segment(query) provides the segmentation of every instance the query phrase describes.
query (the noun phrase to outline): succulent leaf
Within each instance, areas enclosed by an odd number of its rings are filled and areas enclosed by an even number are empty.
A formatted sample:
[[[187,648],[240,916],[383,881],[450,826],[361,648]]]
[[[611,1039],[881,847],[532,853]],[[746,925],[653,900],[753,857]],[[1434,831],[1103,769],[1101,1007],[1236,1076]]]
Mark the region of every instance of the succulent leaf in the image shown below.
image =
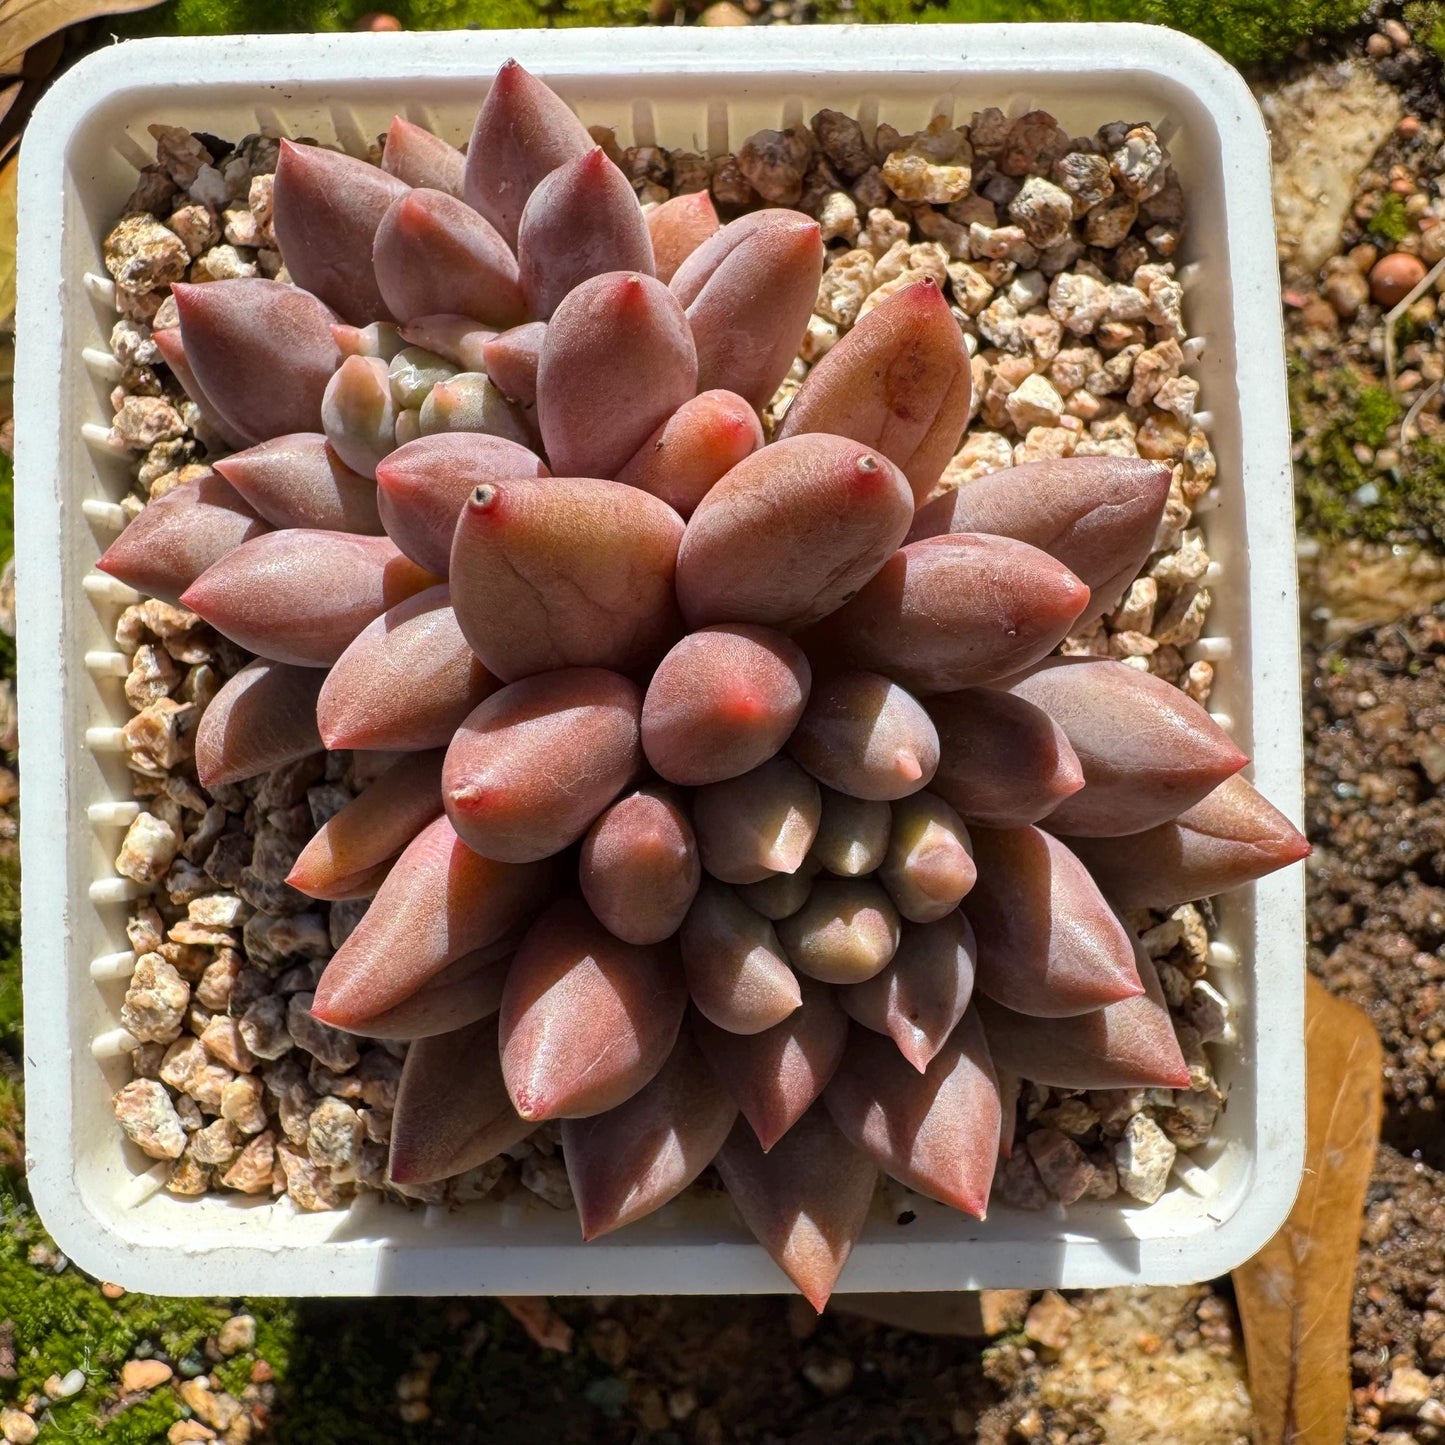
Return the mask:
[[[637,733],[642,694],[623,676],[595,668],[568,668],[507,684],[482,702],[462,723],[448,748],[443,778],[445,810],[463,841],[483,856],[523,864],[548,857],[581,838],[591,823],[639,772],[643,761]]]
[[[362,1037],[404,1041],[426,1038],[457,1030],[482,1019],[492,1019],[499,1010],[508,968],[519,938],[508,937],[487,948],[476,950],[451,963],[400,1004],[347,1030]]]
[[[981,687],[930,698],[927,706],[940,738],[940,761],[932,786],[968,823],[997,828],[1016,828],[1039,821],[1085,784],[1082,768],[1064,732],[1047,713],[1016,695]]]
[[[985,1214],[998,1151],[1001,1109],[992,1058],[977,1011],[967,1012],[944,1045],[920,1074],[888,1039],[865,1029],[853,1029],[843,1060],[823,1096],[829,1113],[841,1132],[885,1173],[911,1189],[981,1219]]]
[[[520,323],[527,315],[516,259],[504,239],[467,203],[441,190],[417,188],[396,197],[376,229],[373,260],[377,283],[390,314],[403,323],[448,312],[457,313],[489,326],[503,328]]]
[[[905,478],[888,460],[854,441],[810,434],[774,443],[739,462],[706,494],[687,523],[677,562],[677,595],[685,618],[692,628],[720,622],[746,622],[794,632],[836,610],[876,574],[900,544],[912,516],[912,498]]]
[[[373,245],[379,225],[393,202],[410,191],[409,185],[368,162],[314,145],[298,145],[283,138],[275,172],[273,225],[277,245],[291,279],[356,326],[395,320],[382,295],[373,266]]]
[[[457,433],[422,437],[396,449],[377,467],[378,509],[388,535],[407,556],[436,575],[446,576],[450,570],[452,545],[462,511],[477,486],[509,479],[548,476],[548,471],[537,456],[524,447],[503,438],[471,433]]]
[[[1079,860],[1060,841],[1032,826],[1005,830],[975,828],[972,833],[978,880],[961,905],[977,936],[977,986],[982,994],[1016,1011],[1043,1017],[1068,1017],[1088,1012],[1142,992],[1131,940]]]
[[[409,1049],[402,1069],[391,1126],[388,1177],[397,1184],[422,1184],[450,1177],[488,1161],[521,1141],[535,1127],[516,1113],[504,1085],[497,1046],[497,1022],[485,1017],[454,1030],[416,1040]]]
[[[426,589],[385,612],[357,635],[330,671],[318,700],[318,725],[329,749],[405,750],[443,748],[470,713],[499,685],[465,644],[445,586]]]
[[[727,780],[759,766],[777,753],[800,719],[811,687],[811,671],[803,652],[787,637],[762,627],[727,625],[700,629],[683,638],[662,658],[648,687],[642,714],[642,743],[649,763],[661,776],[674,783],[691,786]]]
[[[986,533],[1013,538],[1041,549],[1065,565],[1091,590],[1090,601],[1078,621],[1088,623],[1114,607],[1151,552],[1170,486],[1170,468],[1139,458],[1079,457],[1032,462],[984,477],[920,508],[908,541],[949,533]]]
[[[887,802],[859,799],[824,787],[822,791],[822,809],[819,827],[812,849],[813,857],[832,874],[851,878],[871,874],[879,869],[887,855],[893,816]]]
[[[1198,703],[1164,680],[1106,658],[1052,659],[1009,685],[1009,692],[1045,710],[1060,726],[1079,760],[1085,786],[1058,804],[1047,816],[1050,830],[1072,835],[1111,836],[1140,832],[1178,816],[1247,764],[1248,758]]]
[[[482,369],[506,397],[525,406],[535,406],[537,399],[537,380],[542,348],[547,329],[546,322],[529,322],[508,329],[489,339],[482,346]]]
[[[457,148],[424,128],[398,115],[393,117],[386,136],[381,161],[381,168],[409,186],[438,190],[458,198],[462,196],[465,158]]]
[[[299,666],[330,667],[369,623],[400,602],[438,583],[438,579],[406,558],[388,538],[290,528],[256,536],[213,564],[184,592],[181,602],[237,644],[263,657]]]
[[[225,418],[202,389],[186,357],[181,329],[178,324],[171,327],[158,329],[152,332],[152,339],[165,362],[188,397],[200,411],[204,425],[228,448],[239,449],[249,445],[252,439]]]
[[[579,861],[579,882],[584,899],[602,925],[625,942],[643,945],[659,943],[678,931],[697,893],[701,876],[696,839],[687,814],[663,791],[641,788],[621,798],[598,817],[584,838]]]
[[[642,947],[622,942],[606,931],[577,899],[566,899],[553,905],[529,930],[511,963],[499,1017],[502,1067],[509,1094],[522,1117],[534,1122],[554,1118],[585,1118],[612,1109],[639,1092],[661,1069],[674,1047],[687,1003],[675,950],[664,946]]]
[[[845,1139],[820,1107],[807,1114],[770,1153],[764,1153],[746,1128],[736,1124],[715,1161],[728,1191],[749,1229],[818,1313],[822,1312],[864,1227],[878,1173],[871,1161]]]
[[[971,365],[961,330],[936,282],[926,278],[895,292],[865,316],[815,364],[789,406],[779,432],[780,438],[815,432],[846,436],[878,450],[905,473],[917,504],[924,503],[958,448],[971,410]]]
[[[698,390],[725,389],[743,397],[759,412],[769,403],[788,371],[815,304],[825,251],[817,223],[796,212],[774,209],[754,212],[728,224],[691,252],[672,277],[671,290],[686,310],[698,352]]]
[[[483,215],[510,245],[516,245],[522,212],[535,187],[552,171],[594,149],[594,142],[584,126],[553,91],[513,60],[507,60],[494,79],[474,127],[466,155],[463,196],[467,203]]]
[[[297,286],[263,278],[237,278],[220,285],[174,284],[183,353],[197,387],[233,434],[252,444],[293,432],[321,430],[322,399],[341,355],[330,330],[337,314],[315,296]]]
[[[313,432],[283,435],[216,461],[215,468],[263,519],[273,526],[378,535],[383,531],[374,481],[346,466],[322,434]]]
[[[685,977],[694,1005],[708,1021],[735,1034],[757,1034],[778,1024],[801,1005],[799,986],[770,922],[747,906],[734,890],[709,878],[704,881],[678,933]]]
[[[777,922],[777,933],[794,967],[810,977],[829,984],[852,984],[871,978],[885,968],[896,952],[900,936],[900,917],[884,889],[873,879],[847,879],[827,877],[816,880],[804,907]]]
[[[399,327],[399,334],[409,344],[417,346],[442,357],[462,371],[469,373],[486,372],[484,347],[497,334],[470,317],[450,312],[415,318]]]
[[[242,668],[220,688],[201,716],[195,739],[195,761],[201,785],[211,787],[242,781],[322,750],[323,744],[316,723],[316,699],[326,674],[316,668],[290,666],[258,658]]]
[[[453,603],[465,637],[492,673],[508,682],[554,668],[608,667],[630,672],[657,662],[681,631],[671,591],[682,522],[666,505],[640,491],[607,481],[576,477],[540,480],[522,477],[477,485],[456,523],[450,563]]]
[[[687,519],[722,476],[763,445],[762,427],[754,410],[744,399],[729,392],[713,390],[687,400],[643,442],[636,454],[616,473],[616,479],[661,498]]]
[[[922,540],[899,549],[853,599],[809,631],[803,640],[811,655],[885,673],[920,695],[948,692],[1014,675],[1048,655],[1069,632],[1088,600],[1088,589],[1064,566],[1036,548],[1007,538],[975,534],[957,534]]]
[[[321,409],[321,426],[330,445],[345,464],[363,476],[374,479],[379,465],[396,446],[399,413],[394,398],[389,364],[378,357],[347,356],[327,385]]]
[[[271,530],[246,499],[216,470],[208,470],[154,499],[123,531],[96,563],[98,569],[145,593],[174,604],[202,573],[247,541]]]
[[[897,951],[887,967],[870,979],[837,991],[844,1011],[859,1024],[892,1039],[906,1060],[922,1074],[944,1045],[968,1007],[973,992],[976,944],[969,921],[956,909],[934,922],[904,925]]]
[[[847,671],[815,682],[801,720],[787,743],[788,753],[821,783],[853,797],[885,801],[901,798],[928,786],[939,763],[939,740],[934,725],[920,703],[901,687],[877,673]]]
[[[1169,908],[1194,899],[1211,896],[1248,883],[1309,856],[1310,845],[1301,833],[1243,777],[1236,773],[1170,822],[1127,836],[1065,839],[1109,898],[1121,909]]]
[[[701,245],[718,232],[720,223],[710,195],[704,190],[674,197],[653,208],[646,216],[646,223],[652,247],[658,280],[669,284],[683,262]]]
[[[532,916],[550,896],[557,874],[549,864],[516,865],[482,858],[464,845],[444,816],[424,827],[398,857],[358,926],[331,958],[317,987],[311,1013],[336,1028],[353,1028],[397,1006],[455,960],[501,939]]]
[[[537,405],[545,451],[551,466],[560,475],[614,477],[648,439],[697,389],[696,351],[684,312],[664,285],[644,273],[613,271],[584,282],[565,297],[551,316],[542,345],[537,376]]]
[[[794,873],[802,864],[815,838],[821,814],[821,796],[816,782],[791,760],[778,755],[747,773],[700,787],[694,797],[694,821],[703,868],[720,881],[735,884],[755,883],[775,873]]]
[[[955,810],[935,793],[922,790],[892,804],[888,850],[879,868],[879,877],[902,917],[918,925],[948,917],[973,887],[977,877],[969,833]]]
[[[660,1072],[634,1096],[603,1114],[584,1119],[563,1119],[561,1126],[562,1147],[585,1241],[592,1240],[654,1212],[679,1194],[713,1161],[737,1118],[737,1105],[707,1066],[690,1034],[683,1030]]]

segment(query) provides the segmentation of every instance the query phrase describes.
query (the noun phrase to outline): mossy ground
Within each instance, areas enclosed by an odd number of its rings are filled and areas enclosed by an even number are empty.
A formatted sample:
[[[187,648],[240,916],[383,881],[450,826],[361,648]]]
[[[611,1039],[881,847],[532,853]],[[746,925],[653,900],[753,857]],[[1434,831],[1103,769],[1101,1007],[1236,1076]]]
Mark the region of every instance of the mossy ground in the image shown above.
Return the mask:
[[[817,0],[819,19],[875,22],[1134,21],[1167,25],[1198,37],[1236,64],[1275,60],[1288,55],[1309,38],[1347,31],[1360,24],[1368,7],[1365,0]],[[123,34],[214,34],[347,29],[361,15],[382,7],[412,29],[476,28],[481,29],[634,24],[648,18],[647,0],[423,0],[170,0],[164,6],[110,23]],[[702,10],[707,0],[678,0],[679,10]]]
[[[1296,469],[1297,520],[1302,531],[1330,542],[1351,537],[1377,542],[1416,541],[1445,547],[1445,442],[1418,437],[1402,450],[1398,466],[1384,471],[1356,456],[1357,445],[1374,452],[1385,444],[1390,427],[1402,419],[1402,408],[1385,387],[1365,379],[1350,365],[1318,373],[1297,356],[1290,363],[1290,391],[1294,434],[1306,447]]]

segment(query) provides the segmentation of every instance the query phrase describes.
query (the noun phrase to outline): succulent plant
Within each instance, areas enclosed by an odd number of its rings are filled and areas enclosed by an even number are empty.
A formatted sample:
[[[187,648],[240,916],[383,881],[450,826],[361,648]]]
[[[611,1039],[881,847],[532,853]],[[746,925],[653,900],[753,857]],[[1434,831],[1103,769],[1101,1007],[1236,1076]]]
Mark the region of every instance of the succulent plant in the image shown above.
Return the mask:
[[[655,1211],[714,1164],[744,1220],[808,1299],[821,1309],[862,1227],[880,1170],[926,1196],[982,1217],[1020,1078],[1066,1087],[1187,1086],[1188,1073],[1154,972],[1122,914],[1217,893],[1302,857],[1304,840],[1240,774],[1248,759],[1200,706],[1168,683],[1115,660],[1054,655],[1069,630],[1113,606],[1149,556],[1170,485],[1169,468],[1148,461],[1084,458],[1033,463],[936,496],[970,416],[970,362],[959,325],[933,282],[898,288],[817,362],[771,437],[760,419],[798,353],[824,265],[820,228],[800,212],[766,208],[722,224],[705,193],[643,209],[624,176],[552,91],[510,62],[493,83],[465,156],[407,121],[394,121],[380,165],[284,141],[275,180],[274,227],[289,278],[175,286],[179,324],[156,342],[206,420],[219,453],[212,470],[148,506],[99,564],[122,580],[191,609],[253,656],[206,707],[195,744],[201,783],[235,783],[327,747],[398,755],[302,852],[288,881],[314,898],[372,900],[316,987],[314,1016],[357,1035],[410,1040],[392,1131],[390,1178],[412,1186],[469,1170],[555,1119],[587,1239]]]

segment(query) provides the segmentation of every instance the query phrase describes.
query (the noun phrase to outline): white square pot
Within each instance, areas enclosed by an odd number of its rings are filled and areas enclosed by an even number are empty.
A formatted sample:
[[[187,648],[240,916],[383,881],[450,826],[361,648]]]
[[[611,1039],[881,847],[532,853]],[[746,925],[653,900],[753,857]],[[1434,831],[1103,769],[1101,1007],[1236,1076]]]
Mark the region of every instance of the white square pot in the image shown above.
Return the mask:
[[[586,121],[615,125],[620,140],[723,152],[759,128],[804,120],[824,105],[911,131],[940,111],[965,120],[980,105],[1050,109],[1074,135],[1116,118],[1160,123],[1191,204],[1183,262],[1189,322],[1209,343],[1197,374],[1219,463],[1219,485],[1200,508],[1220,577],[1200,654],[1219,663],[1212,706],[1252,758],[1257,785],[1297,818],[1301,788],[1300,706],[1288,423],[1266,134],[1243,80],[1204,46],[1162,28],[1001,25],[277,36],[141,42],[99,51],[62,77],[35,112],[22,151],[16,434],[28,1161],[33,1198],[62,1249],[88,1271],[131,1288],[166,1294],[489,1294],[776,1291],[787,1282],[721,1201],[679,1201],[623,1233],[583,1246],[574,1219],[528,1197],[454,1212],[390,1207],[371,1196],[342,1213],[298,1216],[287,1202],[174,1198],[158,1187],[165,1171],[123,1141],[109,1101],[129,1072],[115,1033],[128,959],[124,924],[133,887],[111,865],[133,807],[117,734],[127,715],[112,627],[130,593],[92,571],[129,473],[99,442],[110,420],[104,367],[111,316],[81,280],[102,270],[101,243],[150,153],[144,126],[157,120],[236,137],[261,127],[360,147],[399,111],[461,142],[498,63],[513,55],[560,90]],[[1295,1194],[1303,1156],[1303,877],[1294,868],[1221,900],[1213,979],[1238,1008],[1238,1041],[1217,1053],[1230,1107],[1177,1186],[1150,1208],[1110,1201],[1033,1215],[996,1205],[985,1224],[911,1197],[912,1223],[878,1212],[839,1282],[845,1292],[1183,1282],[1220,1274],[1249,1256],[1277,1229]]]

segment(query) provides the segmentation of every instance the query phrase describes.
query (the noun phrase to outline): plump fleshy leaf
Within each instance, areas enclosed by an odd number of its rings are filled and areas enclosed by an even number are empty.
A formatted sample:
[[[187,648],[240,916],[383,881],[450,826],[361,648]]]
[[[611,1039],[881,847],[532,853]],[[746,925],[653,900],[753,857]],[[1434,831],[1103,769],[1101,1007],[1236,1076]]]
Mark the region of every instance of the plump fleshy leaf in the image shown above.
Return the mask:
[[[234,433],[253,444],[292,432],[321,430],[322,398],[341,357],[330,329],[338,317],[326,304],[300,287],[264,278],[237,278],[220,285],[175,284],[171,293],[176,302],[184,354],[198,387]]]
[[[391,869],[362,920],[329,962],[317,988],[311,1012],[324,1022],[343,1029],[362,1024],[401,1003],[453,961],[501,939],[532,916],[554,889],[556,869],[547,863],[516,865],[481,858],[460,841],[448,820],[442,816],[426,826],[405,849]]]
[[[1019,827],[1039,821],[1085,784],[1081,765],[1060,726],[1041,709],[1009,693],[980,688],[930,698],[927,707],[940,739],[940,761],[932,786],[969,823],[998,828]]]
[[[161,356],[186,394],[199,410],[205,427],[228,448],[240,449],[250,445],[250,438],[226,419],[205,393],[186,358],[182,334],[179,325],[153,330],[152,337]]]
[[[425,436],[396,449],[377,468],[378,508],[387,532],[406,555],[440,577],[448,574],[458,518],[476,486],[505,479],[548,476],[547,469],[532,451],[498,437],[467,433]]]
[[[1045,657],[1064,638],[1088,601],[1088,589],[1065,567],[1040,550],[1008,538],[961,533],[924,540],[899,549],[849,603],[814,627],[803,640],[811,655],[884,672],[920,695],[947,692],[1011,676]]]
[[[496,334],[494,329],[483,326],[470,317],[447,312],[415,318],[400,327],[400,335],[409,344],[417,346],[442,357],[464,373],[486,372],[484,347]]]
[[[878,673],[848,671],[816,682],[802,717],[787,744],[789,754],[821,783],[854,797],[886,801],[900,798],[928,786],[939,763],[939,737],[926,711],[908,692]]]
[[[540,435],[533,410],[508,400],[486,375],[479,371],[459,373],[433,386],[417,414],[417,432],[422,437],[461,433],[477,433],[495,437],[532,451],[540,450]],[[415,440],[413,436],[398,436],[402,444]]]
[[[646,223],[652,246],[657,278],[668,284],[686,258],[720,229],[720,223],[710,195],[705,190],[672,197],[647,213]]]
[[[764,1153],[745,1126],[737,1123],[717,1157],[717,1168],[748,1228],[818,1313],[823,1310],[864,1227],[878,1175],[873,1163],[845,1139],[820,1107],[808,1113],[770,1153]]]
[[[183,594],[182,603],[241,646],[264,657],[301,666],[330,667],[370,622],[408,597],[437,584],[438,579],[403,556],[388,538],[296,529],[265,533],[242,545],[212,566]]]
[[[390,362],[408,343],[398,326],[390,322],[376,321],[360,327],[343,322],[335,323],[331,329],[333,337],[343,357],[354,355],[379,358]]]
[[[865,1029],[853,1030],[842,1062],[823,1096],[827,1109],[840,1131],[891,1177],[922,1194],[982,1219],[986,1211],[1000,1137],[1000,1104],[990,1049],[976,1011],[969,1011],[921,1074],[907,1061],[890,1040]]]
[[[634,944],[657,944],[677,932],[697,892],[701,875],[696,839],[688,815],[662,790],[640,789],[621,798],[598,817],[584,839],[579,860],[579,882],[586,902],[599,921],[618,938]]]
[[[517,248],[520,282],[529,313],[536,319],[548,320],[567,296],[583,282],[610,272],[636,272],[651,278],[654,273],[653,253],[646,222],[630,182],[598,146],[558,167],[539,182],[529,198],[520,221]]]
[[[1080,622],[1089,622],[1113,608],[1150,553],[1170,487],[1170,468],[1139,458],[1079,457],[1046,459],[1002,471],[960,488],[919,509],[908,541],[952,532],[985,533],[1014,538],[1046,551],[1071,570],[1092,592]]]
[[[694,1004],[708,1021],[735,1034],[757,1034],[781,1022],[802,1003],[798,981],[790,968],[772,924],[746,905],[733,889],[706,878],[680,930],[679,941],[686,980]]]
[[[324,434],[313,432],[282,436],[216,461],[215,467],[259,515],[276,528],[300,527],[372,535],[383,532],[378,510],[377,491],[374,481],[348,467],[328,444]]]
[[[463,196],[513,246],[517,241],[519,224],[526,203],[538,183],[553,170],[591,151],[595,145],[588,131],[555,93],[511,59],[497,73],[476,121],[467,151]]]
[[[382,169],[410,186],[435,189],[456,197],[462,196],[465,159],[461,151],[438,136],[398,115],[393,117],[386,136],[381,162]]]
[[[1071,1017],[1141,993],[1131,939],[1079,861],[1059,840],[1032,827],[1004,830],[976,828],[971,832],[979,878],[961,905],[976,934],[978,988],[984,995],[1017,1011],[1043,1017]]]
[[[301,145],[282,139],[275,173],[273,225],[277,245],[291,279],[357,326],[394,319],[379,289],[373,266],[373,245],[378,227],[390,206],[411,187],[371,163],[313,145]]]
[[[1048,1086],[1074,1090],[1142,1087],[1189,1088],[1189,1075],[1153,964],[1136,945],[1136,968],[1145,992],[1068,1019],[1038,1017],[1015,1012],[985,997],[976,1001],[997,1065],[1015,1075]]]
[[[506,397],[528,406],[535,405],[537,398],[537,381],[542,347],[547,328],[545,322],[529,322],[508,329],[486,341],[482,348],[482,362],[486,373]]]
[[[96,568],[145,593],[174,604],[200,575],[245,542],[270,530],[267,524],[223,476],[211,470],[180,484],[148,503],[97,561]]]
[[[811,977],[831,984],[852,984],[871,978],[887,966],[899,945],[900,919],[886,892],[875,880],[822,877],[815,880],[811,893],[801,909],[778,922],[776,931],[794,967]]]
[[[763,445],[763,432],[757,415],[744,399],[726,391],[712,390],[686,401],[652,434],[618,473],[616,479],[660,497],[687,519],[708,492],[731,469]]]
[[[642,715],[642,741],[649,763],[664,778],[687,787],[722,781],[755,768],[777,753],[801,717],[811,685],[811,671],[802,650],[787,637],[762,627],[734,624],[701,629],[680,640],[664,657],[649,682]]]
[[[643,761],[637,731],[642,696],[634,684],[617,674],[593,667],[558,670],[507,685],[487,698],[464,720],[448,749],[442,787],[447,813],[462,840],[484,856],[520,863],[548,857],[581,838],[595,818],[637,774]]]
[[[849,1024],[836,999],[834,990],[805,977],[798,980],[803,1003],[786,1019],[761,1033],[746,1035],[721,1029],[695,1014],[691,1024],[705,1057],[732,1094],[764,1150],[771,1150],[821,1094],[842,1059]]]
[[[398,412],[393,393],[388,363],[379,357],[347,356],[327,385],[321,409],[321,426],[329,444],[345,464],[363,476],[374,479],[379,464],[396,447]]]
[[[912,514],[912,500],[906,479],[888,460],[854,441],[810,434],[772,444],[735,465],[705,496],[688,522],[678,557],[677,594],[689,626],[738,620],[796,631],[836,610],[878,572],[902,540]]]
[[[322,750],[323,745],[316,723],[316,698],[326,675],[321,670],[254,659],[225,683],[203,712],[195,738],[195,761],[199,780],[206,788],[241,781]]]
[[[402,323],[448,312],[460,314],[497,329],[519,324],[528,314],[519,279],[517,262],[505,240],[471,206],[442,190],[418,188],[399,196],[386,212],[376,232],[373,257],[378,287],[391,314]]]
[[[968,1007],[973,991],[976,947],[973,932],[966,918],[956,910],[929,924],[904,924],[898,949],[889,965],[874,977],[838,991],[839,1002],[852,1019],[876,1032],[890,1036],[912,1067],[922,1073],[944,1045]]]
[[[1090,871],[1103,892],[1121,909],[1164,908],[1230,890],[1305,858],[1311,849],[1307,839],[1247,780],[1236,773],[1172,821],[1135,834],[1116,837],[1069,838],[1065,840]]]
[[[655,663],[681,631],[671,593],[682,520],[659,500],[613,482],[583,478],[519,479],[479,484],[464,506],[456,527],[450,566],[453,603],[465,637],[490,670],[507,682],[562,666],[604,666],[630,671]]]
[[[691,252],[672,277],[671,288],[685,309],[697,344],[699,390],[725,389],[741,396],[760,412],[769,402],[791,366],[815,302],[825,253],[817,223],[796,211],[767,208],[732,221]]]
[[[367,884],[381,865],[398,856],[426,826],[442,814],[441,784],[443,752],[439,749],[404,755],[320,827],[297,858],[286,880],[291,886],[312,897],[331,900],[370,896],[377,889]]]
[[[1140,832],[1178,816],[1247,764],[1248,758],[1198,703],[1164,680],[1107,658],[1053,659],[1011,684],[1008,691],[1044,710],[1061,728],[1079,760],[1085,784],[1048,814],[1049,829],[1070,835],[1111,836]]]
[[[748,906],[768,919],[776,921],[797,912],[804,904],[811,892],[813,880],[821,870],[816,857],[810,852],[794,873],[775,873],[757,882],[738,886],[737,893]]]
[[[403,1066],[392,1119],[388,1172],[390,1179],[400,1184],[421,1184],[451,1177],[488,1161],[522,1140],[535,1126],[515,1113],[503,1082],[497,1044],[497,1023],[490,1017],[412,1043]]]
[[[921,791],[891,804],[892,823],[887,853],[879,870],[879,877],[902,917],[920,925],[949,916],[973,887],[977,877],[968,831],[955,810],[936,793]]]
[[[893,816],[887,802],[858,799],[829,789],[823,789],[821,820],[812,851],[817,861],[832,874],[845,877],[858,877],[872,873],[880,867],[887,855]]]
[[[815,364],[789,406],[779,433],[782,438],[816,431],[845,436],[877,449],[905,473],[917,503],[923,503],[958,449],[970,412],[971,367],[961,330],[936,282],[925,278],[895,292],[865,316]]]
[[[507,1088],[519,1113],[529,1120],[588,1117],[612,1109],[637,1093],[658,1073],[674,1047],[687,1001],[675,950],[662,946],[642,947],[617,940],[598,923],[579,900],[565,899],[553,905],[529,930],[512,962],[499,1015],[502,1066]]]
[[[318,702],[318,725],[329,749],[413,750],[445,747],[462,721],[499,685],[465,643],[444,586],[429,588],[393,607],[369,624],[346,649],[329,673]]]
[[[697,391],[696,349],[683,310],[664,285],[640,271],[611,271],[581,283],[562,300],[551,317],[541,349],[537,380],[537,407],[546,454],[553,469],[560,475],[615,477],[658,427]]]
[[[402,1003],[347,1030],[362,1037],[406,1041],[452,1032],[480,1020],[492,1018],[499,1010],[509,964],[520,938],[510,937],[486,948],[476,950],[449,964]]]
[[[691,1184],[717,1154],[737,1118],[737,1105],[707,1066],[690,1034],[684,1029],[660,1072],[634,1096],[603,1114],[581,1120],[565,1119],[561,1125],[562,1148],[584,1238],[590,1240],[629,1224],[663,1206]]]
[[[801,866],[815,838],[821,813],[821,796],[816,782],[792,761],[780,755],[745,774],[701,787],[694,796],[694,821],[703,867],[720,881],[736,884],[757,882],[775,873],[792,873]]]

